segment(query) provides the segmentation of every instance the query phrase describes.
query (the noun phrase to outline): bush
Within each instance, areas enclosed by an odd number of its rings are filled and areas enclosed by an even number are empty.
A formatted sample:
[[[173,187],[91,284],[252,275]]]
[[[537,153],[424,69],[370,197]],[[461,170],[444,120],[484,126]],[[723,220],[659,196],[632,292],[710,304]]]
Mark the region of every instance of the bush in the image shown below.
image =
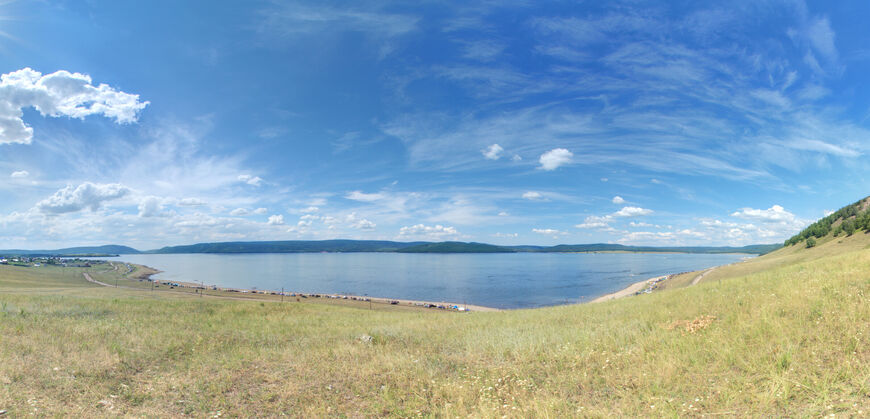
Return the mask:
[[[816,245],[816,241],[814,237],[809,237],[806,242],[806,248],[811,248],[815,246]]]

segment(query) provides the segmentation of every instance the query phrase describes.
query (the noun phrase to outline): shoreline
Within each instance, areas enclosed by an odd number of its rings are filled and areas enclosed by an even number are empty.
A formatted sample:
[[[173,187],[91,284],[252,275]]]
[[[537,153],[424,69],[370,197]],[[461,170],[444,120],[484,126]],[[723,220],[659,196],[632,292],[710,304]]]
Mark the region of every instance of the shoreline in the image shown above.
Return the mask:
[[[293,298],[317,298],[358,301],[382,304],[410,306],[464,312],[472,311],[481,312],[494,312],[510,310],[471,304],[462,304],[442,301],[438,302],[433,301],[392,298],[333,293],[308,293],[249,289],[232,287],[206,287],[198,283],[181,281],[177,282],[161,281],[150,277],[163,272],[145,265],[129,264],[144,270],[134,278],[127,278],[154,282],[161,285],[166,285],[226,292],[234,292],[252,295],[276,295]],[[649,293],[657,289],[659,284],[685,272],[681,272],[649,278],[632,284],[620,290],[600,296],[588,301],[576,303],[581,304],[598,303],[622,298],[634,295]],[[700,277],[721,266],[726,266],[730,264],[710,267],[702,271]],[[692,281],[690,285],[695,285],[696,281]]]
[[[434,301],[391,298],[332,293],[309,293],[285,291],[261,290],[232,287],[221,287],[214,285],[210,287],[199,283],[183,281],[167,281],[151,278],[151,276],[164,272],[145,265],[129,264],[143,270],[136,276],[127,280],[139,280],[151,282],[161,285],[168,285],[172,287],[179,287],[254,295],[274,295],[300,299],[306,298],[359,301],[379,304],[411,306],[422,308],[429,308],[449,311],[466,312],[472,311],[477,312],[495,312],[504,310],[498,308],[469,304],[464,304],[442,301],[438,302]]]
[[[646,279],[632,284],[627,287],[615,292],[603,295],[587,302],[588,303],[597,303],[621,298],[642,293],[648,293],[657,288],[657,284],[671,278],[678,274],[670,274]]]

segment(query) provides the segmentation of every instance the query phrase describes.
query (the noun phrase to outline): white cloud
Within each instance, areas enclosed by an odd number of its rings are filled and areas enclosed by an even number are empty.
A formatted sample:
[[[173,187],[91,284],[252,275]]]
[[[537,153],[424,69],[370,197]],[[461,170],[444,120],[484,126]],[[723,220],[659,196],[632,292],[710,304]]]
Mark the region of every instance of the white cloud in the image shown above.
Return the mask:
[[[351,225],[351,227],[356,229],[363,230],[374,230],[376,226],[376,224],[366,219],[360,219]]]
[[[29,176],[29,172],[25,170],[21,170],[23,171],[16,171],[12,173],[11,173],[10,177],[13,178],[19,179],[21,178],[25,178]]]
[[[359,218],[355,212],[352,212],[345,217],[345,220],[351,228],[362,230],[375,230],[376,224],[364,218]],[[324,223],[328,222],[324,218]]]
[[[521,161],[522,159],[523,158],[519,155],[514,155],[511,159],[512,161],[517,162]]]
[[[485,149],[481,151],[485,158],[491,160],[497,160],[501,157],[504,150],[499,144],[492,144]]]
[[[623,204],[626,202],[622,197],[618,196],[614,196],[612,199],[612,203],[615,204]]]
[[[81,209],[89,208],[93,211],[97,211],[103,202],[114,200],[123,197],[129,193],[130,189],[120,184],[95,184],[86,182],[74,188],[71,185],[59,190],[51,196],[37,203],[36,208],[41,212],[45,214],[60,214],[80,211]]]
[[[654,227],[658,228],[659,226],[643,222],[631,222],[630,221],[629,226],[634,227]]]
[[[563,236],[567,234],[567,233],[561,231],[556,229],[546,228],[548,229],[543,229],[533,228],[532,230],[534,233],[551,236],[554,238],[558,238],[559,236]]]
[[[150,102],[140,102],[138,95],[125,93],[114,89],[105,84],[93,86],[90,76],[62,70],[46,75],[28,68],[0,75],[0,144],[18,143],[29,144],[33,136],[33,129],[23,121],[23,108],[33,107],[43,116],[59,117],[64,116],[80,119],[90,115],[101,114],[109,118],[114,118],[117,123],[131,123],[137,120],[138,112],[146,107]]]
[[[497,214],[500,217],[506,217],[510,215],[507,212],[503,211],[502,211]]]
[[[202,206],[207,204],[204,200],[197,198],[185,198],[178,200],[177,205],[182,206]]]
[[[259,30],[263,35],[268,35],[270,43],[279,40],[290,41],[304,39],[311,35],[321,39],[330,34],[348,33],[368,42],[375,44],[378,48],[366,48],[378,52],[379,59],[389,55],[395,47],[393,43],[396,39],[416,29],[418,18],[409,15],[385,13],[378,10],[365,10],[364,4],[334,8],[319,4],[315,6],[308,6],[300,4],[279,2],[261,13],[263,17]]]
[[[384,194],[380,193],[364,193],[360,191],[352,191],[345,196],[346,199],[364,202],[372,202],[380,200],[384,198]]]
[[[154,196],[148,196],[139,201],[139,218],[160,217],[166,217],[175,215],[175,211],[165,212],[163,210],[163,203],[167,200]]]
[[[230,215],[235,216],[244,216],[249,214],[250,213],[247,209],[243,208],[236,208],[230,212]]]
[[[492,237],[501,238],[516,238],[518,237],[518,233],[495,233],[491,235]]]
[[[539,192],[533,191],[530,191],[523,193],[522,197],[523,199],[532,200],[539,200],[543,199],[543,195]]]
[[[140,201],[138,206],[139,212],[139,217],[147,218],[148,217],[154,217],[163,215],[163,210],[162,199],[154,196],[148,196]]]
[[[268,217],[268,219],[267,224],[272,225],[284,225],[285,223],[283,215],[272,215]]]
[[[642,216],[650,214],[653,212],[652,210],[638,207],[627,206],[612,214],[613,216],[618,217],[631,217]]]
[[[794,223],[797,219],[797,217],[779,205],[774,205],[770,208],[765,210],[749,208],[743,208],[731,214],[731,216],[744,219],[755,220],[768,223],[777,222]]]
[[[597,228],[605,228],[609,227],[609,223],[612,221],[612,217],[608,215],[609,216],[590,216],[586,217],[583,223],[575,225],[576,228],[586,229]]]
[[[438,225],[430,226],[422,224],[418,224],[410,226],[405,226],[400,228],[399,235],[405,237],[420,237],[429,239],[442,240],[446,238],[455,237],[459,235],[459,233],[454,227]]]
[[[861,155],[861,152],[848,147],[844,147],[818,140],[804,139],[794,139],[787,142],[782,142],[782,145],[789,148],[802,151],[812,151],[834,155],[842,157],[857,157]]]
[[[258,215],[262,215],[267,213],[269,211],[265,208],[263,208],[262,207],[254,210],[252,213]]]
[[[573,157],[573,153],[567,149],[561,148],[557,148],[544,153],[539,157],[540,168],[547,171],[552,171],[563,165],[570,163]]]
[[[252,186],[261,186],[263,181],[263,179],[257,176],[253,176],[248,174],[238,175],[238,180]]]
[[[837,59],[838,53],[835,44],[835,34],[830,25],[829,19],[825,17],[817,19],[809,25],[806,35],[814,49],[820,53],[828,59],[832,61]]]
[[[315,213],[319,211],[319,207],[315,206],[309,206],[309,207],[299,210],[299,212],[307,214],[310,213]]]

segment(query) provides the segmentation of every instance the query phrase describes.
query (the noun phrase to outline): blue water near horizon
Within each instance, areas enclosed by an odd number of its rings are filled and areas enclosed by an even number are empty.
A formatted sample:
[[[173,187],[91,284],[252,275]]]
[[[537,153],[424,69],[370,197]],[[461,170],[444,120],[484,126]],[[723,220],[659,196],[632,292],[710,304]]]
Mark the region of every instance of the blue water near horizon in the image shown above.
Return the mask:
[[[163,272],[153,277],[160,280],[193,282],[224,287],[310,293],[334,293],[403,299],[453,302],[506,309],[529,308],[587,301],[624,288],[643,279],[732,263],[748,257],[744,254],[570,253],[442,254],[364,253],[300,253],[296,254],[164,254],[126,255],[111,259],[150,266]]]

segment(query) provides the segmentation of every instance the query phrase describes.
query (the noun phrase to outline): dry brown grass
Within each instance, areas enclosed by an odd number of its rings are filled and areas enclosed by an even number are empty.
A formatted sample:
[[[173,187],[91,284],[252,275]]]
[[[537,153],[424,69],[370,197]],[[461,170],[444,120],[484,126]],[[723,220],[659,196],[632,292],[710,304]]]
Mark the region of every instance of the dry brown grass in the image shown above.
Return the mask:
[[[703,315],[691,320],[676,320],[666,326],[666,330],[671,330],[678,329],[685,333],[692,334],[705,329],[715,321],[717,317],[710,315]]]
[[[596,304],[489,313],[400,312],[333,305],[226,300],[139,290],[96,287],[82,281],[80,271],[0,267],[0,407],[14,416],[178,416],[411,417],[567,417],[752,416],[775,417],[864,416],[870,407],[870,252],[860,249],[832,255],[821,245],[822,258],[804,254],[774,268],[679,289]],[[687,318],[670,332],[661,327]]]

